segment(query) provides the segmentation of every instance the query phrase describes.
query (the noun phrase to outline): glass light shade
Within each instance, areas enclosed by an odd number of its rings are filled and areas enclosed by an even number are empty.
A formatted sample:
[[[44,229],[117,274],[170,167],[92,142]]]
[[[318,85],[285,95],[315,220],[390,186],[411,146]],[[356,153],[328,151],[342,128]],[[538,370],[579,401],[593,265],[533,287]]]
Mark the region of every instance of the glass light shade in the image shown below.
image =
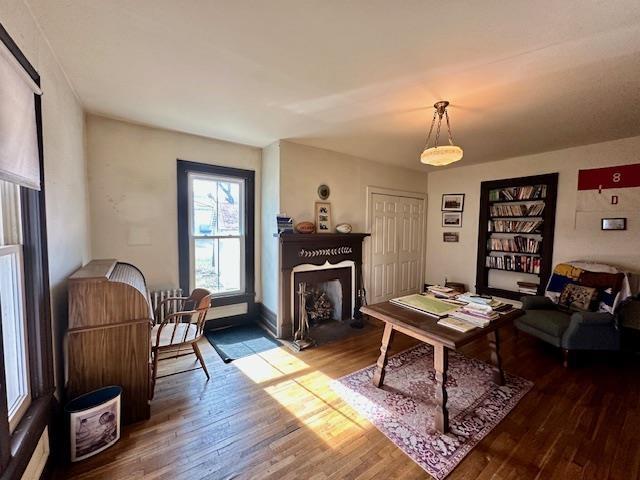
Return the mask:
[[[460,147],[451,145],[445,145],[443,146],[431,147],[424,150],[421,155],[420,159],[422,163],[434,166],[444,166],[453,163],[462,159],[463,155],[463,151]]]

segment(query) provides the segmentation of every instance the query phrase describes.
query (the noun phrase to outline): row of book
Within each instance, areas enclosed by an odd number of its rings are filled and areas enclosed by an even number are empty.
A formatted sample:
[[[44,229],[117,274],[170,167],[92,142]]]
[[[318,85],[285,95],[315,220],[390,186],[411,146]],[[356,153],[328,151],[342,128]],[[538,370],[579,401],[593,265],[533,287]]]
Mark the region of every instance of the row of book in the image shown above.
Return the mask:
[[[538,203],[530,205],[516,204],[498,204],[490,206],[490,216],[509,217],[517,217],[540,216],[544,210],[545,204],[543,203]]]
[[[530,282],[519,281],[517,282],[518,288],[518,292],[520,293],[533,295],[537,295],[538,289],[538,284]]]
[[[490,238],[490,242],[489,245],[491,250],[498,251],[505,251],[519,253],[538,253],[540,250],[541,242],[539,239],[516,236],[512,238]]]
[[[486,256],[486,267],[525,273],[539,274],[541,262],[539,257],[535,257],[522,255],[503,255],[499,256]]]
[[[523,200],[540,199],[546,197],[546,185],[537,185],[533,186],[529,186],[515,187],[492,190],[489,193],[489,201],[510,200]]]
[[[542,224],[542,220],[530,221],[508,220],[489,220],[489,232],[505,232],[509,233],[513,232],[524,233],[538,232]]]

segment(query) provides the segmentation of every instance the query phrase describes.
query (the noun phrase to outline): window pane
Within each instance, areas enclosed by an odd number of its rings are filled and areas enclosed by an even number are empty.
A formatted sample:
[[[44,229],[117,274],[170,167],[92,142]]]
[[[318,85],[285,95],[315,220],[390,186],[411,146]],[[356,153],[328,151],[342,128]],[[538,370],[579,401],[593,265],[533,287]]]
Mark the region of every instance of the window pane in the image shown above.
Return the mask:
[[[219,239],[195,239],[195,287],[208,289],[213,293],[221,293],[241,290],[241,238],[221,238]]]
[[[198,236],[221,235],[241,235],[240,189],[242,185],[238,182],[223,180],[194,178],[192,183],[193,193],[193,234]]]
[[[9,418],[12,425],[18,421],[18,416],[29,399],[25,322],[24,317],[23,286],[21,246],[12,246],[0,247],[0,305],[2,321],[2,338],[3,344]]]

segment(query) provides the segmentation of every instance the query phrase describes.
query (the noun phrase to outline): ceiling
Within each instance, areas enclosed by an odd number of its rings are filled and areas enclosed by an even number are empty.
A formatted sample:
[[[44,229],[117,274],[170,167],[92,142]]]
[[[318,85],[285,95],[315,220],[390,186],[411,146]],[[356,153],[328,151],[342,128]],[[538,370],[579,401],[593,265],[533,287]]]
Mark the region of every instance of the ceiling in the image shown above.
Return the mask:
[[[418,163],[436,100],[448,99],[454,139],[466,151],[460,166],[640,134],[640,2],[633,0],[610,2],[590,0],[486,0],[481,2],[417,0],[219,0],[27,0],[87,111],[132,121],[262,147],[281,138],[414,169],[428,169]]]

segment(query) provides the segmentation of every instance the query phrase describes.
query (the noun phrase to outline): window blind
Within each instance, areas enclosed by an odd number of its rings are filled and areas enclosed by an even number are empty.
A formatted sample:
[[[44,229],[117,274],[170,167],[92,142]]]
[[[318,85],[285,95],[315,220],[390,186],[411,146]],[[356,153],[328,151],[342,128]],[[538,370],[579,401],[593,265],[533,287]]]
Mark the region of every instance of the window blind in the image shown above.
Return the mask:
[[[38,149],[34,94],[40,95],[42,92],[4,44],[0,41],[0,179],[40,191],[39,153]]]

